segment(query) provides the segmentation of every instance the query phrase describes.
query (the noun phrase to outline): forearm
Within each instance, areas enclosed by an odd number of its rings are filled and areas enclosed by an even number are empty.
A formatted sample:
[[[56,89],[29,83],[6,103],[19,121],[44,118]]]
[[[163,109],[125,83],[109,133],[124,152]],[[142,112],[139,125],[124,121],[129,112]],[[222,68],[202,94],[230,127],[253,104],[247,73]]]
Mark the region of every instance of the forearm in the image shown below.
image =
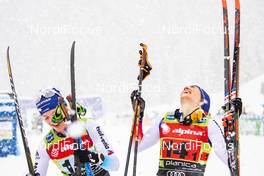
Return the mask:
[[[101,167],[105,169],[105,170],[112,171],[117,170],[119,167],[119,161],[116,155],[115,154],[113,149],[104,132],[101,127],[101,126],[94,122],[91,122],[87,128],[89,134],[91,138],[94,143],[95,147],[97,150],[96,152],[103,154],[104,158],[102,164],[101,162]]]
[[[141,128],[140,130],[142,133],[142,137],[140,139],[138,150],[140,152],[145,150],[149,148],[158,142],[160,137],[159,134],[159,128],[160,120],[157,120],[154,125],[149,128],[145,134],[143,132],[143,125],[139,126]]]
[[[110,155],[103,156],[105,157],[103,163],[101,165],[102,168],[109,171],[114,171],[118,170],[119,166],[119,161],[116,155],[114,154]]]

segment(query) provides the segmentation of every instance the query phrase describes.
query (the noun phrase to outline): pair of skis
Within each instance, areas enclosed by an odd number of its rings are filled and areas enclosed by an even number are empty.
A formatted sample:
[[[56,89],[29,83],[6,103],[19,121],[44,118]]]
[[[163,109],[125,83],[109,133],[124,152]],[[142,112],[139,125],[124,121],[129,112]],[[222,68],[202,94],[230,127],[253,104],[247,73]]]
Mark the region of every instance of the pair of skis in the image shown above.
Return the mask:
[[[77,121],[77,114],[76,99],[75,82],[75,41],[74,41],[71,48],[70,63],[71,82],[71,108],[75,111],[72,116],[71,119],[72,123],[73,122]],[[82,165],[78,157],[74,155],[74,159],[76,168],[76,173],[75,171],[74,176],[81,176],[81,165]],[[84,166],[85,164],[86,175],[89,176],[94,176],[93,172],[92,171],[91,167],[89,163],[85,163]],[[81,146],[82,141],[80,137],[76,139],[75,138],[75,143],[77,143],[80,148]]]
[[[230,103],[233,99],[237,98],[239,94],[239,77],[240,45],[240,0],[235,0],[235,25],[234,46],[234,50],[232,62],[232,75],[231,72],[230,59],[231,59],[230,55],[229,34],[228,15],[228,11],[227,4],[226,0],[222,0],[223,12],[224,37],[224,89],[225,99],[224,97],[225,104],[224,108],[225,112],[223,120],[224,131],[224,135],[226,143],[226,147],[228,156],[228,163],[230,170],[232,176],[240,176],[240,158],[239,135],[239,113],[241,112],[236,112],[235,108]]]
[[[20,129],[25,153],[26,156],[29,173],[31,176],[35,176],[34,170],[31,153],[29,147],[27,138],[24,127],[19,105],[17,95],[13,78],[11,66],[9,52],[9,46],[7,49],[7,60],[8,72],[10,83],[10,84],[14,98],[15,103],[15,107],[18,119]],[[75,82],[75,61],[75,41],[74,41],[71,48],[70,61],[70,66],[71,72],[70,70],[71,76],[71,107],[74,111],[74,112],[71,117],[71,122],[77,121],[76,99]],[[81,176],[81,165],[80,161],[78,157],[74,156],[75,165],[76,167],[76,172],[72,174],[75,176]],[[89,163],[86,163],[85,165],[87,176],[94,176]],[[76,141],[75,142],[81,144],[80,139],[76,139]]]
[[[141,113],[140,106],[140,105],[137,99],[135,101],[134,113],[133,122],[131,129],[130,137],[129,142],[127,155],[125,168],[124,175],[125,176],[127,176],[128,172],[130,158],[133,140],[134,138],[135,140],[134,149],[134,153],[133,172],[133,176],[136,176],[137,162],[137,158],[139,139],[139,119],[144,117],[140,117],[140,111]],[[138,97],[141,97],[142,87],[142,81],[149,75],[152,68],[148,60],[147,45],[146,45],[142,43],[140,45],[142,48],[143,49],[139,51],[140,56],[139,67],[138,86]]]

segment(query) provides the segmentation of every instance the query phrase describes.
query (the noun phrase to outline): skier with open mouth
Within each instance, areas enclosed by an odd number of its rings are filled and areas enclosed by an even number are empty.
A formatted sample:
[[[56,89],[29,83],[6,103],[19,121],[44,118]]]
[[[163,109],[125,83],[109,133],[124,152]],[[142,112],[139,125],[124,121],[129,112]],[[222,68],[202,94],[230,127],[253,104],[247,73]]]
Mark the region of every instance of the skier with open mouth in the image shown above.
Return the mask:
[[[216,121],[211,118],[209,113],[210,105],[210,98],[205,90],[196,85],[192,85],[190,86],[184,87],[180,95],[180,108],[175,110],[174,112],[168,112],[161,120],[159,119],[147,132],[143,134],[143,120],[145,104],[144,99],[139,96],[137,91],[133,91],[131,95],[131,99],[134,110],[135,109],[134,105],[136,100],[140,105],[139,137],[139,144],[138,151],[142,151],[149,148],[160,141],[160,149],[159,168],[156,176],[204,176],[207,161],[212,148],[213,148],[217,156],[228,166],[228,163],[226,145],[222,130]],[[242,102],[240,98],[236,98],[230,102],[240,113],[242,109]]]

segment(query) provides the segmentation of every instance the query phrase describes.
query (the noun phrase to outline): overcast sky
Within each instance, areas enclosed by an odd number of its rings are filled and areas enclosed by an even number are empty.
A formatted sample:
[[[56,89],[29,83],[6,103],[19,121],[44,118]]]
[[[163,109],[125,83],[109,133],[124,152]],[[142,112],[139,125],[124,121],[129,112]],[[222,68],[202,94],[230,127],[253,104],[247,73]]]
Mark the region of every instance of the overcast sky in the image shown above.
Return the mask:
[[[134,1],[116,0],[112,1],[106,0],[89,1],[85,0],[77,0],[73,1],[67,0],[0,0],[0,54],[1,58],[0,67],[1,82],[0,91],[10,90],[5,58],[7,46],[10,46],[10,53],[16,87],[19,97],[27,97],[32,98],[41,87],[56,86],[66,94],[70,89],[69,61],[70,49],[72,41],[76,40],[76,72],[77,96],[88,96],[101,95],[109,107],[119,108],[129,105],[129,93],[136,87],[138,70],[137,63],[139,58],[138,51],[140,42],[145,42],[149,47],[149,60],[153,67],[151,74],[143,84],[143,94],[151,105],[170,104],[178,101],[179,91],[187,84],[198,84],[205,88],[211,94],[216,92],[223,91],[223,51],[222,12],[221,1],[195,0],[186,1],[182,0],[164,1],[156,0]],[[264,60],[262,52],[264,48],[263,11],[264,2],[260,0],[241,0],[241,85],[245,84],[251,79],[264,73]],[[230,17],[230,26],[231,52],[233,47],[233,1],[229,1]]]

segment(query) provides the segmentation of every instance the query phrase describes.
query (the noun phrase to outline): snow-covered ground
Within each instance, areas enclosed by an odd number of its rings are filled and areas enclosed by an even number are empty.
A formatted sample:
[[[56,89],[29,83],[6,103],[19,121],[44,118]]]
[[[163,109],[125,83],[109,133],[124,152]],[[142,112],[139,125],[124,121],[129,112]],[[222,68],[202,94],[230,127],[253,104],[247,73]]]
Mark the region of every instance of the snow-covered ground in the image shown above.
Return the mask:
[[[241,176],[246,176],[248,175],[261,176],[262,166],[264,162],[264,152],[263,148],[264,144],[264,137],[250,136],[241,136]],[[119,121],[113,117],[108,119],[100,122],[104,127],[106,133],[113,146],[120,161],[120,169],[116,172],[112,172],[112,176],[122,176],[124,171],[128,141],[128,137],[130,132],[130,119]],[[138,155],[138,172],[137,172],[139,176],[152,176],[156,173],[158,165],[159,149],[159,145],[157,144],[149,149],[143,152]],[[23,150],[20,156],[10,156],[6,158],[0,158],[1,175],[24,176],[27,171],[27,167],[25,158]],[[229,172],[227,168],[216,156],[212,151],[209,159],[207,168],[206,172],[206,176],[228,176]],[[28,133],[29,143],[33,155],[36,148],[40,140],[42,135],[37,133]],[[50,162],[47,176],[56,176],[61,175],[57,168]],[[20,142],[19,142],[22,147],[21,140]]]
[[[131,119],[130,118],[133,110],[129,109],[124,112],[115,113],[105,112],[104,118],[98,119],[99,123],[103,126],[104,130],[112,144],[120,161],[120,169],[116,172],[112,172],[112,176],[122,176],[124,171],[128,141],[130,130]],[[245,176],[249,175],[260,176],[262,171],[262,163],[264,163],[264,149],[263,151],[264,143],[264,136],[241,136],[241,176]],[[241,87],[241,96],[243,99],[244,105],[249,107],[254,112],[261,113],[262,96],[260,93],[261,85],[260,83],[264,81],[264,76],[262,75],[249,82]],[[27,171],[27,167],[20,135],[18,136],[20,149],[21,149],[19,156],[10,156],[6,158],[0,158],[1,173],[5,175],[24,176]],[[157,143],[156,145],[138,155],[138,176],[150,176],[155,175],[158,167],[159,146]],[[206,176],[229,176],[229,169],[219,160],[213,152],[212,152],[209,158],[208,164],[206,172]],[[33,157],[38,144],[44,134],[35,133],[28,131],[28,139],[32,154]],[[146,111],[146,115],[157,116],[157,113],[163,113],[171,109],[174,105],[159,105],[161,106],[151,107],[147,106]],[[56,176],[61,174],[54,165],[54,164],[50,163],[48,173],[49,176]],[[223,93],[219,92],[211,95],[211,100],[221,100],[222,102]],[[212,112],[217,112],[217,108],[219,108],[219,102],[215,101],[212,101]],[[145,120],[145,131],[149,125],[154,122],[150,120],[149,121]],[[45,124],[44,131],[48,131],[48,127]],[[250,90],[251,94],[247,94]]]
[[[79,0],[72,1],[62,0],[26,0],[0,0],[1,21],[0,26],[0,57],[1,91],[10,89],[5,59],[6,49],[10,44],[10,52],[14,78],[19,98],[24,97],[32,99],[39,89],[49,86],[55,86],[65,93],[69,93],[69,52],[72,41],[76,40],[76,87],[78,97],[82,97],[99,95],[103,100],[106,106],[105,115],[101,120],[104,128],[118,155],[121,163],[119,171],[111,174],[115,176],[123,174],[131,120],[121,120],[115,116],[131,116],[129,94],[136,86],[137,69],[139,42],[146,42],[149,47],[149,59],[153,67],[151,77],[144,82],[143,93],[146,103],[146,113],[165,112],[179,104],[177,96],[183,87],[189,84],[199,84],[211,95],[212,103],[212,111],[216,112],[223,103],[223,74],[223,53],[222,12],[221,1],[198,0],[175,0],[171,1],[153,0],[136,0],[132,1],[118,0],[99,0],[95,1]],[[264,0],[241,0],[241,85],[240,94],[248,111],[259,114],[262,112],[263,96],[260,92],[261,85],[264,81],[263,68],[264,63],[263,52],[264,47],[263,12]],[[264,137],[248,136],[241,136],[241,176],[253,175],[257,176],[261,175],[264,152]],[[158,168],[158,144],[138,155],[138,175],[144,176],[155,175]],[[21,146],[20,156],[10,156],[6,158],[0,158],[1,175],[24,176],[27,171],[26,160]],[[225,167],[212,152],[209,161],[206,176],[224,176],[229,174],[226,165]],[[29,143],[33,155],[42,134],[28,132]],[[230,13],[230,42],[233,47],[233,1],[228,1]],[[58,170],[51,163],[48,176],[59,175]],[[250,83],[250,79],[256,79]]]

